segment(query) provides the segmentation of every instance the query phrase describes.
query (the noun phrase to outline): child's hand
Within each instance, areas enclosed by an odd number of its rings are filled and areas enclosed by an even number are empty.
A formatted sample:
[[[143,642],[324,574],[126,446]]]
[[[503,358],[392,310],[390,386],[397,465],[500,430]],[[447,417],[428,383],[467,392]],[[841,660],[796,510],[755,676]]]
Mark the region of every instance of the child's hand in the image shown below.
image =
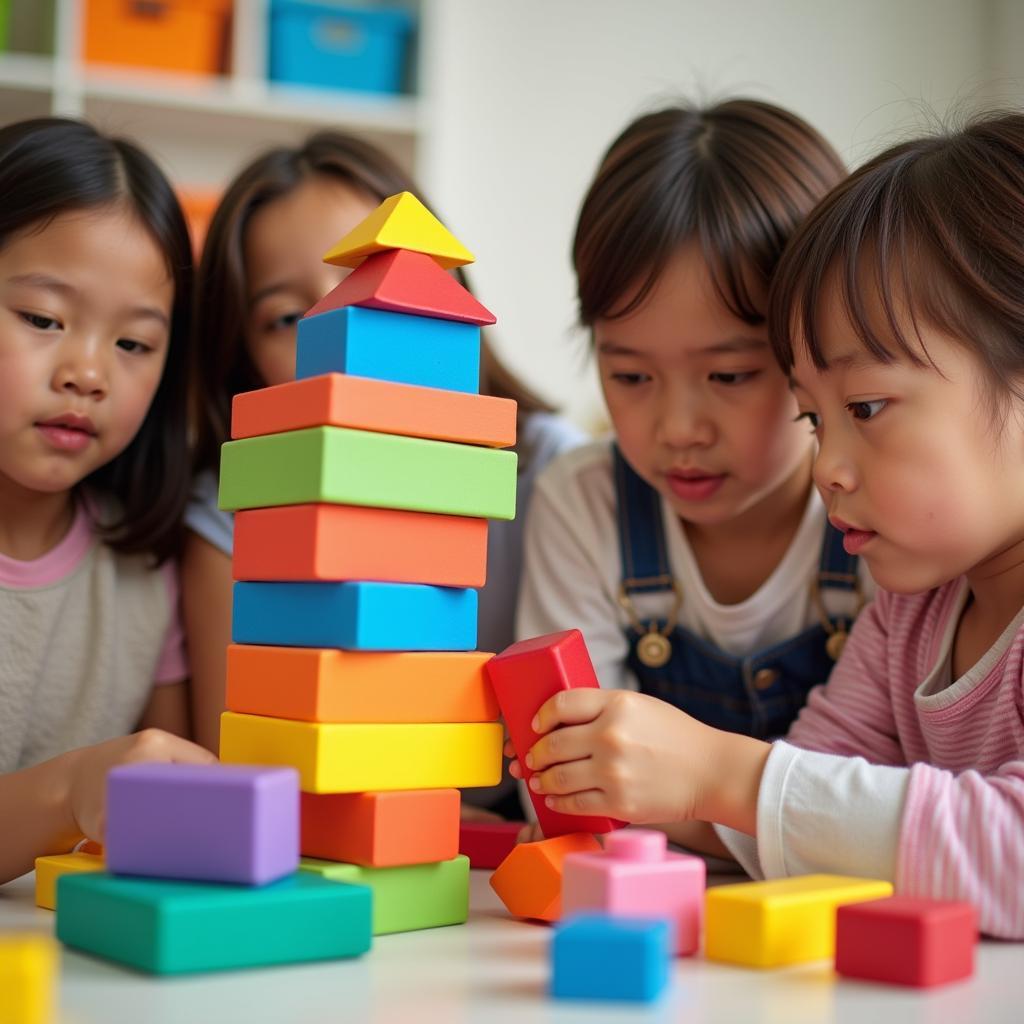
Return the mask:
[[[542,841],[545,837],[539,823],[534,822],[525,824],[519,832],[516,839],[517,844]]]

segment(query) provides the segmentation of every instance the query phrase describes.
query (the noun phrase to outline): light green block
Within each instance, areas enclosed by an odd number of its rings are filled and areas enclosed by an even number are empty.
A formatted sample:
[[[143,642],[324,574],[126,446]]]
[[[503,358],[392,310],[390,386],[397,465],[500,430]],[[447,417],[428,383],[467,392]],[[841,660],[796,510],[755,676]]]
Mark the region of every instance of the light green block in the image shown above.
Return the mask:
[[[226,510],[310,503],[329,503],[399,509],[507,520],[515,517],[517,455],[513,452],[432,440],[326,426],[230,441],[222,446],[219,507]]]
[[[300,871],[315,873],[324,878],[368,886],[373,892],[373,935],[404,932],[464,923],[468,915],[469,879],[469,858],[459,854],[452,860],[409,866],[375,868],[307,858],[300,860]]]

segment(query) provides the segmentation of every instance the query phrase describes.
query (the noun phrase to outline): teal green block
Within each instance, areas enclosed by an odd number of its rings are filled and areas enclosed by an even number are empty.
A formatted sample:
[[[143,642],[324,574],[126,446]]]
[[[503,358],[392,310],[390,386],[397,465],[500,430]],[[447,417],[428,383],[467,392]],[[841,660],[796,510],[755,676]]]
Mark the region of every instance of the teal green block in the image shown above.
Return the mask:
[[[58,881],[57,937],[68,946],[151,973],[164,974],[211,971],[351,957],[366,952],[371,946],[372,893],[366,886],[338,883],[302,871],[278,882],[256,887],[117,876],[106,873],[62,876]]]
[[[517,457],[514,452],[454,443],[325,426],[231,441],[222,446],[219,501],[220,508],[227,510],[310,503],[328,503],[398,509],[507,520],[515,517]]]
[[[308,872],[331,880],[368,886],[373,892],[373,934],[378,935],[411,931],[464,923],[468,915],[469,877],[469,858],[460,854],[451,860],[417,865],[377,868],[305,858],[300,861],[300,872]]]

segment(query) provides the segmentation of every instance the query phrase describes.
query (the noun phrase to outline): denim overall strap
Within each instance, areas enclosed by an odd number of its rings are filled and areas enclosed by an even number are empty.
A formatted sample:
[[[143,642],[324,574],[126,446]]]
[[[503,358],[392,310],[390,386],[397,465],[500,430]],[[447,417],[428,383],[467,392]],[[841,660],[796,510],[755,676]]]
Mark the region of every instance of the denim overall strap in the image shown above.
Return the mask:
[[[617,445],[613,445],[613,463],[618,501],[618,514],[617,519],[622,569],[622,585],[625,595],[672,590],[672,576],[667,553],[660,495],[641,478],[624,459]]]

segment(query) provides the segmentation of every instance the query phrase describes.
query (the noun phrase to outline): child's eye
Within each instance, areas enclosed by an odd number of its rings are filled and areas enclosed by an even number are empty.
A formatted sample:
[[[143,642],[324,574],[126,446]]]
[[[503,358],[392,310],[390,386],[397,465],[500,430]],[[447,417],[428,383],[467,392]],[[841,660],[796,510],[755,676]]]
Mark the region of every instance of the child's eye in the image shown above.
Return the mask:
[[[276,318],[268,323],[267,327],[268,331],[290,330],[295,328],[298,321],[302,318],[303,313],[297,311],[288,313]]]
[[[820,422],[818,415],[816,413],[809,411],[799,413],[794,419],[794,422],[800,422],[801,420],[805,420],[810,424],[812,432],[816,432],[819,428]]]
[[[612,379],[617,382],[629,386],[634,386],[651,381],[650,375],[642,373],[612,373]]]
[[[882,400],[852,402],[846,406],[855,419],[866,421],[871,419],[878,415],[887,405],[887,400],[881,399]]]
[[[130,354],[147,352],[152,350],[150,346],[141,342],[132,339],[122,338],[117,341],[117,346]]]
[[[44,331],[61,330],[61,324],[56,319],[43,315],[24,312],[19,314],[23,320],[33,328]]]
[[[747,382],[758,376],[759,371],[747,371],[745,372],[716,372],[709,375],[709,380],[728,386],[733,386]]]

